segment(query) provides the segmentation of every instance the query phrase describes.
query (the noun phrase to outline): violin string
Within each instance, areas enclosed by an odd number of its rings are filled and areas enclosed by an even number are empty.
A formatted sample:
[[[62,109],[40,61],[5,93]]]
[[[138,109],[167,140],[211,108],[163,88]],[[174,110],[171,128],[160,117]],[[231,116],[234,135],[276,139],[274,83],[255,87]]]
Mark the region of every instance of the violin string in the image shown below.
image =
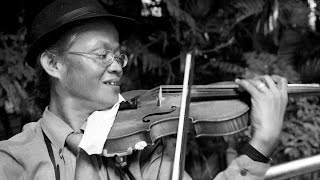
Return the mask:
[[[210,97],[214,97],[233,96],[238,96],[238,94],[235,89],[234,86],[231,86],[227,88],[225,87],[219,86],[219,88],[208,88],[200,87],[202,88],[195,87],[191,90],[191,94],[192,98],[197,98],[206,97],[204,98]],[[162,90],[163,94],[178,95],[182,94],[181,93],[181,86],[177,85],[166,85],[162,87]],[[233,88],[230,88],[231,87]]]
[[[192,87],[191,94],[192,98],[204,98],[213,97],[211,98],[218,97],[236,97],[240,95],[239,91],[238,90],[239,86],[235,84],[213,84],[211,85],[193,85]],[[291,95],[320,95],[320,90],[319,92],[320,87],[319,84],[288,84],[288,94]],[[159,92],[161,88],[162,90],[162,95],[166,96],[167,95],[175,95],[179,96],[181,94],[182,90],[182,86],[180,85],[161,85],[146,92],[145,94],[141,95],[141,97],[155,97],[159,96]]]

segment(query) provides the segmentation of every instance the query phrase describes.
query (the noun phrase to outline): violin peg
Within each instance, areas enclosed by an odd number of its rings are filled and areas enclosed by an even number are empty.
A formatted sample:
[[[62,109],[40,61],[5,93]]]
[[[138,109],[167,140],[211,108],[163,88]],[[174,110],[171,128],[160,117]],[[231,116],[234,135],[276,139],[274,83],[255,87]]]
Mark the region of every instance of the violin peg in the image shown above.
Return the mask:
[[[161,106],[161,103],[163,99],[162,92],[162,85],[161,87],[160,85],[159,90],[157,101],[157,106]]]
[[[131,155],[133,152],[133,148],[131,147],[130,146],[127,150],[127,155]]]
[[[115,158],[116,166],[121,167],[125,167],[127,164],[127,156],[116,156]]]
[[[104,157],[108,157],[108,154],[107,149],[103,149],[102,154]]]

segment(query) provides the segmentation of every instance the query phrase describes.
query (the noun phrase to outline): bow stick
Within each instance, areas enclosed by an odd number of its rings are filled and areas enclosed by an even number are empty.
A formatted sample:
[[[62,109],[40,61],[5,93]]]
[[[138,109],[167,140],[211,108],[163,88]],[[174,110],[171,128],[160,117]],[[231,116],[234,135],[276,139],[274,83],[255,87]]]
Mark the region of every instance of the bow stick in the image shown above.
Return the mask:
[[[184,74],[183,86],[182,93],[180,110],[179,121],[178,125],[177,138],[175,150],[174,164],[173,165],[172,180],[182,180],[184,172],[185,162],[186,147],[187,141],[187,132],[188,134],[187,126],[187,122],[189,119],[189,110],[190,98],[190,94],[193,78],[193,71],[194,61],[192,57],[191,53],[187,53]]]

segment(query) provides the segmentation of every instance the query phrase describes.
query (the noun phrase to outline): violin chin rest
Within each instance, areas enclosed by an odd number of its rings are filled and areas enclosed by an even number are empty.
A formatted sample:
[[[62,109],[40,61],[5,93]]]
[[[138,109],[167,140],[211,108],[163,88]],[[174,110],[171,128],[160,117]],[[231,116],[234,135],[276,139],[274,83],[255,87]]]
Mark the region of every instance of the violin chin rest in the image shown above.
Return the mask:
[[[130,100],[134,98],[147,92],[149,90],[131,90],[133,91],[128,91],[120,94],[124,97],[125,100]]]

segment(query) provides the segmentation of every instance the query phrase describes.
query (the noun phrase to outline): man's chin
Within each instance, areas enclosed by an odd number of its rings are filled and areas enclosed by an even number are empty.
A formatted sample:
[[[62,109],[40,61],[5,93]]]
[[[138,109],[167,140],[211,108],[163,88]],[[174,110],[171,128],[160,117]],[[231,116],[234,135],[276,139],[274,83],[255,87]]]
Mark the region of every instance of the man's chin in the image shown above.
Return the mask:
[[[107,101],[103,102],[101,108],[102,106],[102,110],[104,110],[112,108],[119,100],[118,96],[117,98],[110,100],[110,99]]]

